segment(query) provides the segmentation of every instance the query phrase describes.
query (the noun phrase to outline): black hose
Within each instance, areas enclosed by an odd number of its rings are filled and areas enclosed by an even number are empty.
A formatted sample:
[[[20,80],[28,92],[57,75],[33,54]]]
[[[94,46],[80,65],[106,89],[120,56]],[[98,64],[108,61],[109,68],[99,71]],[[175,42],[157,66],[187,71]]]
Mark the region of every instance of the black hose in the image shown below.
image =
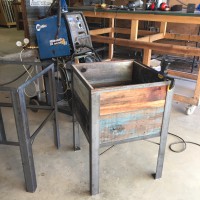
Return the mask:
[[[23,72],[23,73],[14,79],[8,82],[1,84],[0,85],[0,86],[4,86],[14,82],[21,78],[25,73],[26,75],[26,71]],[[31,64],[27,70],[29,70],[32,66]]]

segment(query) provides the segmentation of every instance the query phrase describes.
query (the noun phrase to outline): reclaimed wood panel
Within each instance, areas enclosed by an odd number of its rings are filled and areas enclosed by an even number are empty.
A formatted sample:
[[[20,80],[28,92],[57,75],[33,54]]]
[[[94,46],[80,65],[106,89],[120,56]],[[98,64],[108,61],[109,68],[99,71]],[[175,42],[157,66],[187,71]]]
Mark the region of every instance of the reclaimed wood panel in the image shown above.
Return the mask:
[[[100,144],[102,144],[108,142],[112,142],[131,139],[136,138],[142,138],[143,137],[152,135],[153,136],[159,136],[161,132],[161,128],[164,110],[164,107],[160,107],[156,108],[152,108],[140,110],[135,111],[126,113],[120,113],[109,115],[101,116],[100,121]]]
[[[86,87],[77,76],[74,72],[73,77],[73,90],[76,91],[77,95],[79,96],[87,110],[89,110],[89,91]]]
[[[110,92],[105,92],[101,94],[100,95],[100,115],[105,115],[109,114],[126,112],[134,110],[139,110],[141,109],[155,107],[153,108],[165,106],[164,105],[167,91],[167,86],[165,85],[163,86],[148,87],[142,88],[137,88],[126,90],[122,90]]]

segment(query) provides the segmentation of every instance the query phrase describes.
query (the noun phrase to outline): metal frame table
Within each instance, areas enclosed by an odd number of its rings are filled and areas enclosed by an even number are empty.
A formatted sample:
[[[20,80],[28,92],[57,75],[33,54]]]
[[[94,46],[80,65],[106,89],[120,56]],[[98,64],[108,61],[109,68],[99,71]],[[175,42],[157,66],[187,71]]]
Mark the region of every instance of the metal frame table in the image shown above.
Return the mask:
[[[39,132],[49,119],[53,119],[54,133],[54,139],[56,147],[59,148],[60,146],[60,139],[58,123],[57,109],[55,88],[54,65],[53,63],[47,67],[37,74],[32,78],[17,88],[7,87],[0,87],[0,92],[9,92],[11,96],[12,103],[0,103],[0,144],[8,145],[12,145],[19,146],[20,148],[22,163],[24,173],[26,188],[27,192],[34,192],[37,187],[36,177],[32,149],[32,144],[35,138]],[[50,106],[36,106],[30,105],[26,107],[25,97],[24,90],[28,85],[35,81],[46,74],[48,74],[49,83],[50,89],[50,98],[51,96]],[[13,142],[7,140],[3,122],[3,119],[1,111],[1,107],[13,107],[14,114],[16,126],[18,137],[19,142]],[[27,108],[49,110],[50,112],[48,115],[33,134],[30,134],[27,113]]]

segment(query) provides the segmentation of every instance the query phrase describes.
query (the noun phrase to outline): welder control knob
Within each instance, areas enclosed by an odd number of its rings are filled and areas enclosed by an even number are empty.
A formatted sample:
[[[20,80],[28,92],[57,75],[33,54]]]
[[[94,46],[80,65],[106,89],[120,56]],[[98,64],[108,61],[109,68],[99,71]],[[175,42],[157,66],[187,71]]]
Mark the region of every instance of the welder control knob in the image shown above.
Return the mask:
[[[80,22],[78,25],[79,28],[82,28],[82,24]]]

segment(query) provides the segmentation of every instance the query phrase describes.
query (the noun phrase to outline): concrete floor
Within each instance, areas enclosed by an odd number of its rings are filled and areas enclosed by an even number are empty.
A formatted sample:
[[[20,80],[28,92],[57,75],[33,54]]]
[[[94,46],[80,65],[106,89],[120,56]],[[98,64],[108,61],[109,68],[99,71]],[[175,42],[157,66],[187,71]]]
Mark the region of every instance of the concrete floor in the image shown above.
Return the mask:
[[[24,186],[24,180],[20,155],[18,147],[0,145],[0,200],[47,200],[52,200],[56,199],[63,200],[128,200],[200,200],[200,162],[199,157],[200,147],[188,144],[186,151],[179,153],[174,153],[169,150],[168,145],[178,140],[172,136],[168,136],[164,167],[162,179],[158,180],[154,180],[151,175],[155,172],[158,149],[158,145],[144,141],[139,141],[115,146],[100,157],[100,194],[92,197],[89,194],[89,147],[85,138],[81,134],[81,151],[75,153],[72,148],[72,118],[59,112],[59,121],[61,137],[61,147],[58,151],[53,144],[53,136],[51,123],[48,123],[35,140],[33,147],[34,157],[38,186],[35,193],[26,193]],[[173,102],[169,131],[182,137],[186,140],[200,143],[200,126],[199,122],[200,110],[197,108],[193,114],[188,117],[185,113],[185,105],[180,103]],[[20,51],[14,46],[17,39],[23,40],[23,33],[14,29],[0,28],[0,56],[13,52]],[[12,110],[9,108],[2,108],[8,139],[17,140],[15,127]],[[9,77],[13,77],[19,72],[19,68],[0,66],[0,84]],[[34,130],[46,113],[45,111],[40,111],[36,113],[29,111],[30,130]],[[185,92],[194,84],[191,82],[184,83],[190,86],[181,92]],[[157,138],[152,141],[159,141]]]

